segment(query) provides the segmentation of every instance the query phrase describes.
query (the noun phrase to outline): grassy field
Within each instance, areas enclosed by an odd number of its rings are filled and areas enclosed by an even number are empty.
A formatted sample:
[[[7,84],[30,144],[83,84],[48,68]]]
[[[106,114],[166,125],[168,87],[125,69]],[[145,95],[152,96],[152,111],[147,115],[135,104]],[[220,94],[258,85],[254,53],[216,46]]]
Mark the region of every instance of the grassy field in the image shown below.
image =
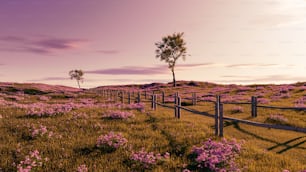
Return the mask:
[[[156,111],[152,111],[149,102],[139,105],[135,104],[129,105],[112,101],[108,98],[96,93],[103,88],[82,90],[63,88],[57,88],[50,86],[21,85],[5,85],[1,87],[0,104],[0,171],[16,171],[21,167],[26,168],[28,162],[32,162],[31,171],[168,171],[206,171],[198,167],[192,151],[194,146],[199,146],[205,141],[211,139],[220,142],[221,138],[214,137],[214,119],[182,111],[181,119],[174,118],[174,110],[158,106]],[[286,170],[293,172],[298,172],[306,170],[306,134],[302,133],[255,127],[237,123],[225,122],[224,134],[226,139],[230,140],[234,138],[239,142],[243,142],[241,150],[235,160],[240,170],[255,172],[261,171],[276,172]],[[204,83],[181,82],[177,88],[173,89],[166,84],[159,84],[136,86],[114,86],[105,88],[135,91],[143,89],[149,92],[156,90],[164,90],[168,95],[178,91],[182,94],[196,92],[200,97],[200,94],[222,94],[224,99],[248,101],[253,94],[263,99],[263,103],[274,106],[305,107],[306,96],[305,83],[279,86],[273,85],[243,87],[239,86],[227,86]],[[257,118],[251,120],[271,123],[268,119],[273,115],[280,115],[285,121],[272,121],[272,123],[283,122],[282,124],[306,128],[305,111],[287,111],[264,109],[259,109]],[[97,140],[100,136],[104,136],[110,132],[119,133],[128,141],[117,148],[109,146],[97,147]],[[250,119],[250,105],[239,105],[241,110],[236,113],[237,105],[225,105],[224,115],[245,119]],[[133,154],[142,150],[149,153],[156,158],[154,162],[147,163],[133,159]],[[214,107],[209,103],[200,103],[196,106],[189,106],[190,108],[213,113]],[[113,119],[112,114],[119,111],[126,115],[132,114],[132,117],[120,119]]]

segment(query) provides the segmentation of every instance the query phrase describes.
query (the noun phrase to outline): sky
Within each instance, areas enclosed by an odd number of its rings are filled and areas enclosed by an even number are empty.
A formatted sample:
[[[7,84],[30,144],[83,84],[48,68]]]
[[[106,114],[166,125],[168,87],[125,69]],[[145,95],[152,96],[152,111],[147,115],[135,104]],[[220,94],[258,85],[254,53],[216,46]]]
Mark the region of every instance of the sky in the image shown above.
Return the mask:
[[[105,85],[130,84],[137,84],[157,82],[172,82],[172,75],[165,62],[155,58],[156,42],[161,41],[162,37],[174,33],[184,32],[188,55],[186,60],[179,59],[175,68],[176,80],[185,80],[202,81],[226,84],[254,84],[271,83],[275,84],[301,82],[306,81],[306,0],[300,0],[202,0],[92,0],[88,1],[80,0],[0,0],[0,82],[42,83],[77,87],[77,83],[69,78],[68,72],[76,68],[85,71],[82,88],[90,88]]]

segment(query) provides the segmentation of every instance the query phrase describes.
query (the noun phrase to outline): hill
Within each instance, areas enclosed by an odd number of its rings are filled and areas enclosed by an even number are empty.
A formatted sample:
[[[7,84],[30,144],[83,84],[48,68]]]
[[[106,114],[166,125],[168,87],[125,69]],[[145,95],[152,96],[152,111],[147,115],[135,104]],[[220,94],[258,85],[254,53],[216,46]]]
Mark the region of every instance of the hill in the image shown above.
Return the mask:
[[[221,95],[224,106],[224,115],[256,122],[306,128],[305,111],[296,110],[258,109],[258,117],[252,119],[250,104],[226,104],[226,102],[250,102],[251,96],[257,96],[259,105],[299,107],[305,107],[306,98],[305,83],[301,83],[282,85],[222,85],[210,83],[189,81],[178,81],[178,87],[174,88],[169,84],[156,83],[139,85],[128,85],[106,86],[83,90],[68,87],[39,84],[0,83],[0,150],[1,154],[0,163],[0,171],[21,171],[29,168],[34,171],[98,171],[204,171],[208,169],[234,171],[238,170],[255,172],[260,171],[279,171],[288,170],[292,172],[306,170],[306,133],[263,128],[224,120],[224,132],[225,140],[215,136],[214,119],[182,110],[181,119],[174,118],[174,112],[173,108],[158,106],[156,111],[151,109],[150,96],[144,97],[145,90],[148,95],[153,92],[159,96],[157,101],[161,102],[161,91],[165,93],[165,105],[173,106],[173,96],[176,91],[182,98],[182,106],[211,114],[215,113],[214,107],[215,95]],[[113,95],[104,94],[104,90],[114,90],[125,91],[125,99],[127,91],[131,93],[131,104],[126,99],[121,100]],[[192,105],[190,97],[195,92],[198,100],[196,105]],[[137,96],[137,91],[141,91],[141,103],[135,103]]]

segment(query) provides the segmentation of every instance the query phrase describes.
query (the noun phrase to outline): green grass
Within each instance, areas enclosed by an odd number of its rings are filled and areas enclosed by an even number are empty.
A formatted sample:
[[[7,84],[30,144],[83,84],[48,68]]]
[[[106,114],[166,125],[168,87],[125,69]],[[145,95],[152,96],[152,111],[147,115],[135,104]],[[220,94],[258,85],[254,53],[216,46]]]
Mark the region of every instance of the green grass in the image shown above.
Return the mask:
[[[112,120],[102,118],[102,114],[108,110],[100,108],[81,108],[65,114],[53,117],[39,118],[27,118],[23,109],[1,107],[0,113],[3,117],[0,121],[0,168],[4,171],[16,171],[16,167],[11,164],[22,161],[29,151],[36,149],[40,151],[44,157],[48,157],[48,161],[44,163],[40,171],[76,171],[77,167],[84,163],[90,171],[143,171],[133,167],[129,158],[132,151],[138,151],[143,148],[147,151],[158,153],[170,152],[170,159],[158,164],[148,171],[181,171],[192,161],[188,157],[193,146],[198,145],[209,138],[218,139],[214,135],[214,119],[182,111],[181,119],[174,118],[174,110],[158,106],[156,111],[152,111],[148,102],[145,112],[133,111],[135,118],[124,120]],[[236,123],[225,122],[224,134],[226,138],[234,138],[245,141],[242,152],[237,161],[241,168],[245,171],[257,172],[258,171],[273,172],[287,169],[293,172],[306,169],[306,135],[302,133],[272,129],[268,129]],[[232,105],[225,105],[225,116],[264,122],[270,113],[281,113],[288,119],[291,126],[305,127],[305,112],[260,109],[257,118],[250,119],[250,105],[242,105],[244,112],[231,114]],[[106,134],[110,131],[119,132],[128,140],[128,146],[113,151],[95,148],[96,140],[100,135]],[[30,124],[38,125],[42,124],[55,133],[51,138],[45,137],[30,138],[29,128]],[[201,103],[196,106],[187,107],[214,114],[214,108],[211,103]],[[103,98],[91,93],[75,94],[72,100],[76,101],[80,98],[91,98],[101,102],[106,102]],[[48,102],[53,103],[68,101],[65,96],[56,96]],[[72,113],[86,113],[87,117],[75,119]],[[34,103],[39,100],[33,96],[28,96],[27,101]],[[20,153],[16,152],[18,147],[22,149]],[[280,105],[285,103],[281,101]]]

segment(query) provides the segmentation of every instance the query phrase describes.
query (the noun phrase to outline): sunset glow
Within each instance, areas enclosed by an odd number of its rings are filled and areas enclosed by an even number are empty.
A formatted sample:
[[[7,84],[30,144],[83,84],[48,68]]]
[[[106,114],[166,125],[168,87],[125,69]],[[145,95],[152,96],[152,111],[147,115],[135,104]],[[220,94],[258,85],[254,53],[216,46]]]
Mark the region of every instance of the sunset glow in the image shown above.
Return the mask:
[[[192,0],[186,1],[182,0],[172,1],[157,0],[153,1],[131,0],[120,1],[96,0],[87,1],[81,0],[63,0],[59,1],[43,0],[29,0],[25,1],[11,0],[2,0],[0,7],[0,72],[1,82],[15,82],[44,83],[77,87],[76,82],[71,80],[68,75],[69,70],[82,69],[85,73],[82,88],[88,88],[103,85],[148,83],[155,82],[172,82],[171,73],[166,64],[155,58],[155,43],[161,40],[163,36],[177,32],[184,32],[188,55],[185,61],[180,59],[176,67],[176,74],[177,80],[188,80],[235,84],[272,83],[292,83],[306,80],[306,0],[231,0],[220,0],[212,1]]]

